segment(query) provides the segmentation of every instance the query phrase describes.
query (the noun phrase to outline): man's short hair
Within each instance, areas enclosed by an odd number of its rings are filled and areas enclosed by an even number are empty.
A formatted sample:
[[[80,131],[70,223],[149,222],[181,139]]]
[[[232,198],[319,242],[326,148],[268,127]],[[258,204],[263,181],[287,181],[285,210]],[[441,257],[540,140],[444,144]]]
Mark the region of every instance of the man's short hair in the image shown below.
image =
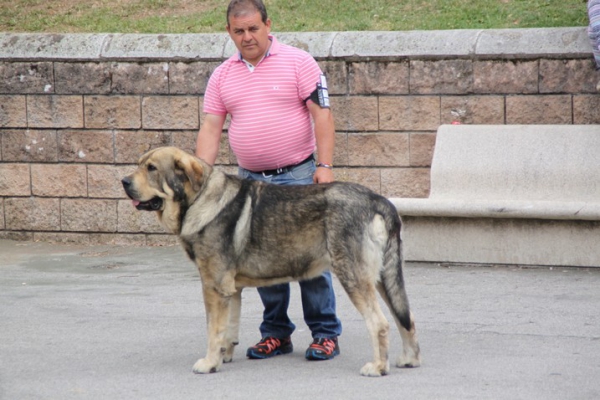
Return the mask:
[[[227,26],[229,26],[229,20],[230,16],[237,17],[249,14],[256,12],[260,12],[262,21],[266,24],[268,17],[266,8],[262,0],[232,0],[229,4],[226,15],[227,21]]]

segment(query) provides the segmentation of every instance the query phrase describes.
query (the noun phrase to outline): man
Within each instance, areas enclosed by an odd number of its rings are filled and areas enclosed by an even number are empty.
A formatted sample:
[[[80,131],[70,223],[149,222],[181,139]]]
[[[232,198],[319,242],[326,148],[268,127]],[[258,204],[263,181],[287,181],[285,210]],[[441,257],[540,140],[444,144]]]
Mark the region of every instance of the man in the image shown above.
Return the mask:
[[[284,185],[333,182],[332,162],[335,130],[330,108],[325,79],[315,60],[307,52],[279,43],[270,33],[271,23],[262,0],[231,0],[227,12],[227,30],[239,52],[218,67],[210,78],[204,98],[204,121],[198,134],[196,155],[212,165],[216,160],[222,131],[227,114],[231,116],[229,139],[231,147],[237,158],[240,177]],[[306,351],[305,357],[310,360],[328,360],[339,354],[338,337],[341,333],[341,323],[335,313],[335,297],[332,285],[331,274],[327,272],[318,278],[300,283],[304,318],[312,333],[313,342]],[[287,314],[290,291],[289,283],[257,289],[264,306],[263,321],[260,327],[262,339],[247,350],[247,358],[262,359],[294,351],[290,336],[295,328]],[[315,144],[319,163],[315,164],[314,156]]]

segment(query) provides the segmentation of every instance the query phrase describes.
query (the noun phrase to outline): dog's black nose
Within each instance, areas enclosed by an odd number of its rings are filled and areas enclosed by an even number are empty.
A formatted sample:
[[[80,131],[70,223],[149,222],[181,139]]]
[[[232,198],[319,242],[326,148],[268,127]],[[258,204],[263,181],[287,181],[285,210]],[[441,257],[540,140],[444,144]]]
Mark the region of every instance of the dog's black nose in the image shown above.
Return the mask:
[[[122,182],[123,187],[126,188],[130,186],[131,185],[131,181],[129,177],[124,177],[126,178],[123,178],[121,182]]]

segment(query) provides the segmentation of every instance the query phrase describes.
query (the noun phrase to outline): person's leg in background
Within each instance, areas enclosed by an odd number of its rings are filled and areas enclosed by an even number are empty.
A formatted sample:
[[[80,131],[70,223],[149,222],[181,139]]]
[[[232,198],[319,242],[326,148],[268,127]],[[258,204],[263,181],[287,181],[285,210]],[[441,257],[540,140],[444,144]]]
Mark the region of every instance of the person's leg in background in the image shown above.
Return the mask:
[[[322,275],[311,280],[300,283],[304,318],[311,331],[314,340],[307,350],[306,358],[312,360],[322,360],[332,358],[339,353],[337,338],[341,333],[342,329],[341,324],[335,313],[335,294],[333,290],[331,273],[327,271]],[[260,328],[262,340],[256,345],[249,348],[247,352],[247,357],[256,359],[268,358],[275,355],[290,353],[293,349],[290,337],[296,327],[287,315],[290,296],[290,288],[288,283],[266,287],[257,288],[264,306],[263,319]],[[286,173],[279,175],[265,176],[240,169],[240,177],[263,181],[280,185],[301,185],[312,184],[316,164],[312,161],[303,164]]]

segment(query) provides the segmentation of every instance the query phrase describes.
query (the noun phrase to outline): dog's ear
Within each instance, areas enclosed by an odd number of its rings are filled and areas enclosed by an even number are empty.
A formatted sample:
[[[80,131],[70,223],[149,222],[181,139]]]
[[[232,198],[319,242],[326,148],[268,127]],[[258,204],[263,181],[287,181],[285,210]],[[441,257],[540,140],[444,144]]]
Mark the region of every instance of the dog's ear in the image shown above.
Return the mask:
[[[187,154],[182,154],[175,157],[175,168],[183,171],[192,185],[192,189],[196,192],[200,190],[203,182],[203,178],[205,173],[203,164],[197,159]]]

